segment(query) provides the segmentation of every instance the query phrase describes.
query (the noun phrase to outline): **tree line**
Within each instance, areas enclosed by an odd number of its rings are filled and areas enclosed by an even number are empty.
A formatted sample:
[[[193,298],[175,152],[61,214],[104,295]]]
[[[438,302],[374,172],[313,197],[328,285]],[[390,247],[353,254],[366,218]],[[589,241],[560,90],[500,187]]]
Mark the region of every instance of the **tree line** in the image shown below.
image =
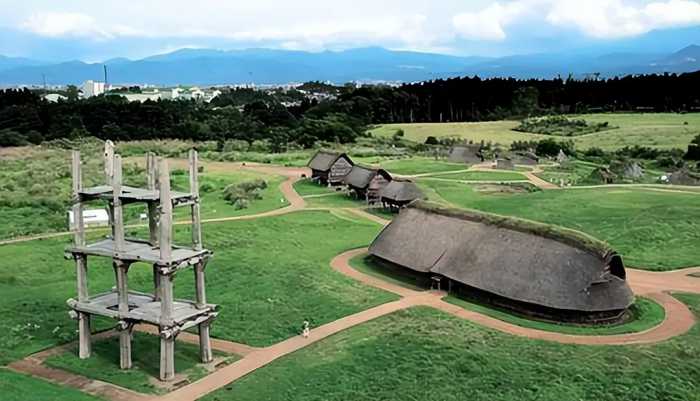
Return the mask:
[[[302,87],[307,91],[320,90],[334,95],[328,100],[316,101],[297,91],[271,93],[249,89],[230,89],[210,103],[176,100],[129,102],[123,97],[113,94],[85,99],[70,99],[53,103],[45,101],[37,92],[26,89],[9,89],[0,91],[0,146],[11,146],[64,138],[71,139],[87,136],[117,140],[163,139],[214,140],[222,143],[228,140],[257,141],[267,143],[270,151],[283,151],[289,146],[311,147],[320,142],[351,142],[364,135],[371,124],[387,123],[480,121],[554,114],[612,111],[687,112],[700,110],[700,72],[685,74],[645,75],[606,79],[573,79],[527,80],[468,77],[436,80],[393,87],[386,86],[338,87],[334,90],[325,84],[309,83]]]

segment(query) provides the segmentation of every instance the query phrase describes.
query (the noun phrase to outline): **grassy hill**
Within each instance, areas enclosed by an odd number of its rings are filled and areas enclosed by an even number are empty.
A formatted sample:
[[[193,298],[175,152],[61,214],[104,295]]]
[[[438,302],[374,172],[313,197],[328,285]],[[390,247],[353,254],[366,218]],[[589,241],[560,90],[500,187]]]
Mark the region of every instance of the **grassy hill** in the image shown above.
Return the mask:
[[[595,146],[610,150],[634,145],[647,146],[664,149],[675,148],[686,148],[691,139],[700,131],[700,114],[681,114],[663,113],[641,114],[594,114],[574,116],[592,123],[606,122],[619,128],[572,138],[580,150]],[[422,142],[429,136],[442,137],[459,137],[478,142],[483,140],[508,146],[515,140],[537,140],[549,137],[544,135],[518,132],[511,130],[520,124],[516,121],[499,121],[495,122],[463,123],[441,123],[389,124],[379,126],[370,131],[376,136],[392,136],[399,128],[404,131],[406,139]]]

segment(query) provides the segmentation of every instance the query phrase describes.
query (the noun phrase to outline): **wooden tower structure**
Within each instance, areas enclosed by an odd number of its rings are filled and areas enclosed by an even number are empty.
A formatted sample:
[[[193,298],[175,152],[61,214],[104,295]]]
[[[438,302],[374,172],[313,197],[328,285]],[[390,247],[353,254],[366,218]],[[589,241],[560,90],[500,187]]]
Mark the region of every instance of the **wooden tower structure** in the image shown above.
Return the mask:
[[[171,191],[167,159],[147,155],[147,183],[143,189],[122,184],[122,161],[120,155],[115,155],[113,143],[106,141],[104,157],[106,185],[83,188],[80,153],[75,150],[72,155],[73,196],[73,213],[75,221],[74,244],[66,250],[66,257],[75,260],[77,273],[77,299],[68,299],[72,315],[79,323],[79,358],[84,359],[91,356],[91,316],[96,315],[117,320],[116,328],[119,333],[120,365],[122,369],[131,369],[132,335],[135,324],[148,324],[158,327],[160,338],[160,379],[164,381],[173,379],[175,374],[174,357],[175,339],[182,330],[198,327],[201,359],[204,364],[213,360],[210,339],[210,325],[217,315],[217,305],[207,304],[205,288],[205,267],[213,252],[202,248],[197,152],[192,150],[189,155],[189,193]],[[83,213],[84,203],[101,200],[106,203],[110,218],[111,234],[104,240],[88,244],[86,240]],[[111,258],[117,285],[109,292],[92,295],[88,290],[88,256]],[[149,236],[147,240],[125,238],[123,215],[123,206],[140,202],[148,206]],[[190,206],[192,241],[189,247],[174,246],[172,241],[173,207]],[[151,264],[153,268],[153,293],[146,293],[128,290],[128,273],[131,266],[136,262]],[[176,274],[187,269],[194,270],[196,297],[195,301],[174,299],[173,286]]]

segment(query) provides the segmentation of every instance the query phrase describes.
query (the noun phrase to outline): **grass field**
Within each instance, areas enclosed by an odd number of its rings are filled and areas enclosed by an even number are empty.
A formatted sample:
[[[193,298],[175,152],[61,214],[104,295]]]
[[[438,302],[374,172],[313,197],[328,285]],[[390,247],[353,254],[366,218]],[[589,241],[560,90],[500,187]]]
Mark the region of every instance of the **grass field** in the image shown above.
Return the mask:
[[[700,329],[697,325],[687,334],[657,345],[639,346],[588,346],[566,345],[511,336],[490,330],[432,309],[419,307],[395,313],[347,330],[281,359],[203,398],[204,401],[287,400],[375,400],[392,401],[397,400],[454,401],[467,399],[477,401],[542,400],[619,401],[700,400],[700,394],[697,390],[697,374],[700,369]],[[700,296],[679,295],[680,299],[689,305],[697,315],[700,307]]]
[[[499,171],[469,171],[467,172],[463,172],[444,174],[437,174],[425,178],[435,178],[459,181],[492,181],[496,182],[515,181],[527,181],[527,179],[524,175],[517,172]]]
[[[663,270],[700,265],[700,207],[700,197],[694,194],[665,192],[635,188],[616,188],[578,189],[512,194],[486,194],[476,191],[474,186],[453,182],[421,179],[420,184],[426,188],[429,197],[432,190],[441,199],[457,206],[482,210],[505,215],[511,215],[576,229],[592,235],[611,244],[625,259],[626,265],[654,270]]]
[[[3,401],[97,401],[102,399],[94,397],[74,389],[53,384],[43,380],[22,374],[16,373],[0,367],[0,398]]]
[[[221,304],[222,310],[212,329],[213,336],[257,346],[266,346],[297,334],[302,321],[307,320],[316,326],[394,299],[394,295],[364,286],[330,269],[328,264],[333,257],[345,250],[368,245],[381,229],[379,225],[359,218],[351,219],[337,217],[327,212],[317,211],[231,223],[212,223],[203,225],[204,244],[216,252],[207,269],[207,292],[209,302]],[[6,317],[0,321],[0,364],[4,364],[45,348],[75,339],[75,322],[69,319],[65,300],[75,296],[75,268],[72,262],[62,260],[63,249],[69,242],[68,237],[0,246],[0,312]],[[90,293],[109,290],[114,284],[114,274],[107,260],[90,259]],[[152,284],[151,267],[138,263],[129,270],[129,287],[141,291],[150,291]],[[176,282],[175,296],[185,298],[194,298],[193,278],[191,274],[180,274]],[[176,238],[184,243],[189,235],[187,227],[177,227]],[[96,323],[97,328],[112,327],[114,321]]]
[[[44,362],[47,366],[68,371],[89,378],[107,382],[142,393],[165,393],[164,389],[153,385],[153,379],[158,379],[160,368],[160,337],[136,332],[132,341],[133,353],[133,368],[129,370],[120,370],[119,365],[119,340],[116,336],[93,343],[93,352],[91,358],[82,360],[77,357],[77,346],[68,352],[50,357]],[[188,343],[178,342],[175,363],[178,375],[182,375],[187,381],[192,382],[207,374],[205,367],[200,364],[199,355],[199,347]],[[225,356],[215,353],[215,357],[223,357],[226,364],[237,360],[235,356]]]
[[[416,157],[416,158],[392,160],[381,163],[381,167],[393,174],[404,175],[411,175],[435,173],[450,171],[466,170],[470,167],[465,164],[444,162],[446,161],[440,161],[429,158],[424,158]]]
[[[0,239],[5,239],[34,234],[65,231],[69,229],[66,214],[70,207],[71,192],[70,153],[62,150],[38,148],[30,148],[15,157],[0,159]],[[205,170],[200,176],[200,190],[203,204],[201,214],[203,219],[227,217],[254,214],[282,207],[289,205],[278,189],[283,177],[233,169],[226,171],[209,171]],[[261,192],[262,199],[252,201],[248,208],[237,210],[223,199],[223,191],[229,185],[263,178],[268,184],[268,188]],[[104,180],[101,170],[101,159],[94,157],[96,150],[83,156],[85,186],[102,184]],[[131,160],[124,163],[125,184],[144,186],[145,180],[144,170],[140,168]],[[172,168],[172,179],[173,189],[189,191],[189,179],[185,170]],[[139,224],[139,215],[146,212],[146,207],[142,205],[132,205],[124,208],[125,220],[127,224]],[[189,219],[189,208],[177,208],[174,215],[176,219]],[[104,203],[96,202],[94,208],[104,208]]]
[[[317,195],[333,193],[336,192],[335,188],[330,188],[311,181],[307,179],[303,179],[294,183],[294,188],[297,193],[301,196]]]
[[[446,296],[445,301],[469,310],[475,311],[515,325],[534,329],[576,335],[613,335],[640,332],[650,329],[662,323],[665,317],[665,312],[662,306],[650,299],[637,297],[634,304],[630,309],[631,319],[624,323],[611,325],[589,326],[582,326],[559,324],[552,322],[540,321],[517,315],[501,309],[481,304],[455,296]]]
[[[368,275],[379,278],[385,281],[393,283],[403,287],[418,291],[426,290],[417,284],[415,276],[410,274],[405,271],[398,269],[394,269],[390,266],[386,265],[378,265],[376,260],[366,254],[356,256],[350,260],[349,264],[355,269]]]
[[[633,145],[648,146],[662,149],[679,148],[685,149],[694,136],[700,131],[700,113],[688,114],[657,113],[645,114],[617,114],[610,113],[570,116],[574,118],[580,118],[592,123],[607,122],[620,128],[573,138],[578,149],[585,149],[595,147],[611,150]],[[403,130],[407,139],[423,143],[428,136],[443,137],[461,137],[475,142],[488,141],[506,146],[517,140],[538,140],[548,137],[543,135],[524,133],[512,131],[519,123],[515,121],[501,121],[497,122],[465,123],[445,123],[389,124],[380,126],[372,130],[373,135],[390,137],[399,129]]]

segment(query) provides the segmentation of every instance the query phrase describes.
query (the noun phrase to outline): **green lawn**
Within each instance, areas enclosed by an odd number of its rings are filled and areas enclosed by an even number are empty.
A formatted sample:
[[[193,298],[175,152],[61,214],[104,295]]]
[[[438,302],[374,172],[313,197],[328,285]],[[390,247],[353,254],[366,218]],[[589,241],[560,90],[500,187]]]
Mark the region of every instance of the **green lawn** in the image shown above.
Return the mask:
[[[61,369],[90,378],[115,384],[142,393],[164,393],[165,389],[153,385],[153,378],[158,379],[160,366],[160,337],[136,332],[132,344],[132,356],[133,368],[129,370],[120,370],[119,365],[119,340],[116,336],[93,343],[93,353],[90,359],[80,360],[77,355],[77,347],[68,352],[50,357],[44,362],[50,367]],[[206,369],[199,361],[199,346],[178,341],[176,345],[175,363],[177,375],[184,375],[190,383],[208,374]],[[215,357],[224,357],[227,364],[237,360],[236,356],[225,356],[215,353]]]
[[[575,160],[561,166],[550,166],[544,167],[542,172],[535,175],[547,181],[559,185],[563,179],[565,185],[571,184],[573,186],[599,185],[604,184],[599,180],[591,179],[591,174],[599,165],[589,162],[579,160]],[[618,183],[659,184],[659,177],[665,174],[661,171],[645,168],[643,177],[635,181],[620,179]]]
[[[305,198],[306,203],[308,208],[359,208],[364,207],[368,204],[363,200],[359,200],[341,191],[337,191],[326,196],[312,197]]]
[[[430,158],[414,157],[416,158],[394,160],[383,162],[381,167],[393,174],[404,175],[412,175],[444,172],[449,171],[454,171],[465,170],[469,168],[467,164],[453,163],[439,160],[435,160]]]
[[[70,209],[71,191],[70,156],[69,151],[34,147],[27,149],[22,157],[0,159],[0,240],[21,236],[69,230],[66,212]],[[200,173],[200,194],[203,202],[201,212],[203,219],[227,217],[254,214],[283,207],[289,204],[278,189],[283,177],[235,169],[228,171],[206,171]],[[223,199],[223,190],[229,185],[263,178],[269,186],[262,193],[262,199],[252,201],[247,209],[237,210]],[[99,152],[94,150],[83,154],[84,186],[103,184],[102,159],[94,156]],[[136,165],[135,160],[127,160],[124,164],[125,184],[145,186],[145,171]],[[189,191],[189,181],[186,171],[172,168],[173,189]],[[139,224],[139,215],[146,212],[145,205],[130,205],[124,211],[125,221],[129,224]],[[189,208],[179,208],[175,210],[175,219],[189,219]],[[94,202],[92,208],[105,208],[104,203]]]
[[[477,192],[477,187],[454,182],[431,180],[421,180],[420,184],[437,194],[439,198],[456,206],[482,210],[499,214],[516,216],[580,230],[608,242],[623,255],[628,266],[656,270],[667,270],[700,265],[700,195],[657,191],[638,188],[612,188],[556,190],[514,194],[488,194]]]
[[[322,210],[247,221],[204,224],[203,229],[204,245],[216,252],[207,270],[207,285],[208,301],[221,305],[221,313],[212,328],[213,336],[257,346],[266,346],[298,334],[300,323],[306,320],[317,326],[389,301],[396,300],[395,296],[363,285],[332,270],[328,265],[332,258],[345,250],[368,245],[381,229],[379,225],[360,218],[341,218]],[[74,340],[76,323],[69,319],[65,300],[75,296],[75,269],[73,263],[63,260],[63,250],[70,238],[57,238],[0,246],[0,312],[6,317],[0,321],[0,365],[49,347]],[[91,293],[109,290],[114,284],[114,273],[108,262],[94,257],[90,262],[89,284]],[[151,267],[136,263],[129,272],[129,287],[141,291],[150,291],[152,284]],[[193,274],[179,274],[175,287],[176,297],[194,298]],[[189,238],[188,226],[177,226],[176,237],[182,244]],[[112,321],[100,322],[95,326],[102,329],[115,325]]]
[[[652,328],[662,323],[665,317],[665,311],[662,306],[649,298],[637,297],[635,303],[630,309],[631,319],[624,323],[611,325],[589,326],[581,326],[534,320],[494,307],[482,304],[456,296],[451,295],[446,297],[445,301],[469,310],[475,311],[486,315],[518,326],[546,331],[577,335],[611,335],[641,332]]]
[[[290,205],[279,189],[279,185],[284,181],[283,177],[268,175],[250,171],[233,170],[225,173],[217,172],[208,172],[204,171],[200,177],[201,215],[201,219],[211,219],[256,214]],[[238,210],[223,198],[223,191],[229,185],[252,181],[261,179],[266,181],[268,185],[261,193],[261,199],[252,200],[247,208]],[[180,190],[189,191],[189,179],[187,175],[173,176],[173,187]],[[176,208],[174,215],[176,220],[188,220],[190,216],[190,207]]]
[[[280,359],[203,398],[204,401],[287,400],[363,400],[491,401],[540,400],[619,401],[700,400],[697,383],[700,366],[700,328],[696,325],[689,333],[656,345],[630,346],[589,346],[567,345],[512,336],[491,330],[427,307],[417,307],[380,318],[340,333]],[[678,295],[697,314],[700,307],[700,296]]]
[[[586,149],[592,147],[600,147],[607,150],[612,150],[634,145],[647,146],[664,149],[677,148],[685,148],[700,129],[700,113],[686,114],[664,113],[637,114],[606,113],[604,114],[574,115],[570,118],[583,119],[591,123],[607,122],[620,128],[572,138],[578,149]],[[520,123],[515,121],[498,121],[496,122],[464,123],[442,123],[390,124],[380,126],[372,130],[373,135],[390,137],[399,129],[403,130],[407,139],[423,143],[428,136],[443,137],[461,137],[475,142],[488,141],[506,146],[517,140],[539,140],[548,136],[512,131]]]
[[[326,186],[320,185],[311,181],[307,179],[297,181],[294,185],[294,190],[301,196],[315,195],[326,194],[335,192],[335,188],[329,188]]]
[[[16,373],[7,369],[0,367],[0,398],[3,401],[98,401],[102,398],[91,396],[75,389],[61,386],[36,378],[22,374]]]
[[[527,177],[517,172],[499,171],[471,171],[467,172],[463,172],[444,174],[439,174],[425,178],[435,178],[459,181],[492,181],[496,182],[515,181],[527,181]]]

